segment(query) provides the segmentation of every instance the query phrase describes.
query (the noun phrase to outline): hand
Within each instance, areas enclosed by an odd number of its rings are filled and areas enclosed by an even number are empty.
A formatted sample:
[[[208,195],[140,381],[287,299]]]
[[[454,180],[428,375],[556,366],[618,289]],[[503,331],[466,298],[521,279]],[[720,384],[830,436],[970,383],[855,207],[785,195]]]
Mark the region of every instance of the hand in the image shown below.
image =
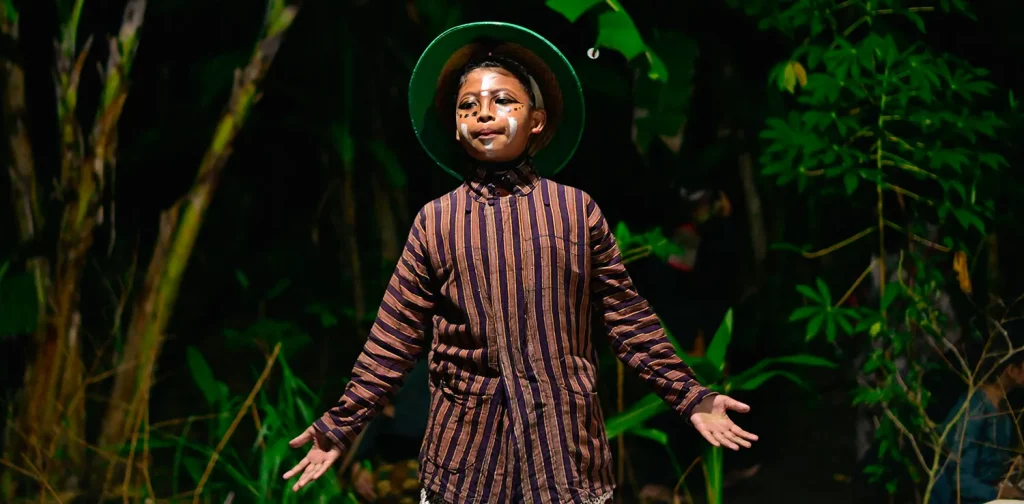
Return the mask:
[[[1008,484],[1001,484],[998,488],[998,492],[997,499],[1009,499],[1024,500],[1024,492],[1015,486]]]
[[[288,443],[293,448],[298,448],[312,441],[313,445],[305,457],[294,467],[282,476],[287,480],[302,472],[302,476],[292,487],[293,492],[296,492],[312,481],[317,479],[324,474],[341,455],[341,450],[324,434],[311,426],[301,434]]]
[[[372,472],[364,468],[359,464],[352,464],[352,475],[353,485],[356,493],[366,500],[371,502],[375,501],[377,497],[374,488],[374,482]]]
[[[714,395],[703,399],[693,410],[690,420],[693,425],[708,442],[717,447],[724,446],[737,451],[740,447],[751,448],[751,441],[759,440],[757,436],[742,429],[734,423],[727,414],[728,410],[745,413],[750,410],[750,406],[723,395]]]

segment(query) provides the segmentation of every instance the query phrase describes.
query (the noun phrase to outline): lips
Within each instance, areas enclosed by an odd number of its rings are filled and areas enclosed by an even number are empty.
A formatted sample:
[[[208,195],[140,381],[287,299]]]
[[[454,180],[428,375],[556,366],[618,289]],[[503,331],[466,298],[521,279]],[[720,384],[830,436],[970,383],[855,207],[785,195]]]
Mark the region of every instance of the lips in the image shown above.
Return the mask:
[[[503,133],[503,130],[497,129],[484,129],[476,132],[474,136],[477,138],[492,138],[499,135]]]

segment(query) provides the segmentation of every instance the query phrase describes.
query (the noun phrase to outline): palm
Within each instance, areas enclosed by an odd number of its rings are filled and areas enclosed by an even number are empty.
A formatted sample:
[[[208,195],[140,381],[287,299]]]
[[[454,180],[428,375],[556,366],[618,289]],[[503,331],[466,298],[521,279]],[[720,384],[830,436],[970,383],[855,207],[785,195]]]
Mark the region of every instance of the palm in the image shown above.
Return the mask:
[[[325,435],[311,426],[288,444],[293,448],[298,448],[312,441],[313,445],[305,457],[294,467],[283,475],[284,479],[289,479],[301,472],[301,477],[292,487],[292,491],[297,491],[326,473],[341,454],[341,450]]]
[[[745,414],[750,410],[749,406],[724,395],[716,395],[705,399],[694,408],[689,420],[705,439],[714,446],[724,446],[733,450],[738,450],[741,446],[747,448],[751,447],[750,441],[756,441],[759,437],[744,430],[735,424],[726,413],[730,410]]]

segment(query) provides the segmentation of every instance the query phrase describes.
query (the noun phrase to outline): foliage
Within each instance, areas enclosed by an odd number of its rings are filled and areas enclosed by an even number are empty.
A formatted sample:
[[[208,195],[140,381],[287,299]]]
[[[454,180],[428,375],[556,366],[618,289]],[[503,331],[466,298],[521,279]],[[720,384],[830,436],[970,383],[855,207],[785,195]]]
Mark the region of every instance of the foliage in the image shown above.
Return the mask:
[[[590,58],[598,58],[597,48],[608,48],[619,52],[629,61],[641,61],[641,65],[645,66],[647,79],[636,79],[633,92],[634,102],[634,143],[641,154],[649,151],[651,141],[656,137],[661,137],[675,153],[679,150],[678,142],[672,140],[680,136],[689,108],[693,77],[694,65],[698,52],[697,44],[692,38],[682,33],[655,29],[646,41],[627,12],[617,0],[547,0],[547,6],[566,17],[573,24],[586,13],[603,3],[608,6],[597,15],[598,32]]]
[[[714,391],[724,393],[755,390],[772,378],[784,378],[806,388],[806,383],[797,375],[784,367],[780,369],[776,365],[792,366],[835,367],[833,363],[816,356],[801,354],[763,359],[749,369],[733,376],[726,374],[726,356],[733,334],[733,311],[729,309],[703,356],[692,356],[683,352],[677,340],[666,330],[666,334],[677,350],[677,354],[692,370],[696,379],[703,385]],[[669,410],[668,405],[656,394],[650,393],[622,412],[606,421],[606,432],[609,439],[625,434],[647,438],[656,441],[667,450],[679,476],[685,476],[671,451],[668,435],[662,431],[646,427],[645,423],[654,417]],[[706,445],[703,449],[702,462],[708,494],[709,502],[720,504],[722,500],[722,472],[723,448]]]
[[[668,256],[680,256],[684,254],[684,250],[676,243],[665,236],[660,227],[655,227],[641,234],[633,234],[624,221],[620,221],[616,226],[613,234],[619,247],[623,252],[623,261],[628,263],[652,254],[663,262],[668,260]]]
[[[856,337],[866,355],[854,403],[881,407],[877,434],[879,464],[869,466],[867,472],[894,494],[904,480],[923,489],[926,502],[937,474],[937,466],[900,448],[906,441],[942,445],[926,412],[931,392],[923,385],[925,374],[938,367],[950,321],[939,305],[951,261],[949,255],[933,255],[954,252],[963,292],[971,294],[966,268],[967,242],[986,232],[995,209],[991,196],[981,189],[1009,163],[991,146],[1004,121],[987,107],[996,87],[986,80],[989,72],[950,55],[936,52],[921,42],[908,42],[897,28],[902,18],[924,34],[927,12],[965,10],[965,2],[957,1],[907,8],[902,2],[851,0],[838,5],[807,0],[760,2],[733,0],[729,3],[762,18],[761,26],[779,31],[798,42],[790,55],[776,65],[769,79],[782,90],[794,95],[795,102],[786,116],[770,118],[760,137],[767,142],[761,159],[764,175],[780,186],[795,185],[812,203],[842,196],[863,212],[869,227],[847,239],[816,252],[790,246],[808,259],[832,254],[870,235],[878,239],[874,259],[842,298],[835,300],[823,278],[796,288],[808,304],[793,311],[789,321],[804,324],[807,341],[823,332],[831,343],[839,333]],[[874,307],[851,308],[843,304],[874,268],[880,281]],[[887,229],[905,235],[906,241],[886,242]],[[890,257],[899,256],[899,267],[892,273]]]

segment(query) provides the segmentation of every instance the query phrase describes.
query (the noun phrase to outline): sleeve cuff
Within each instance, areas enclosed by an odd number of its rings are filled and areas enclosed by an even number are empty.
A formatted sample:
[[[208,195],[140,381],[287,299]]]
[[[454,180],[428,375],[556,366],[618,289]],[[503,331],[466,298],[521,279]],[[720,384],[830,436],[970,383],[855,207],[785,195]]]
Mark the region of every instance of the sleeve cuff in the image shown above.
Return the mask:
[[[679,411],[688,425],[692,425],[690,418],[694,408],[706,398],[720,394],[705,387],[697,385],[697,386],[692,387]]]
[[[336,445],[340,448],[343,452],[348,449],[351,443],[348,439],[344,437],[338,429],[331,429],[325,421],[323,417],[313,422],[313,427],[320,432],[325,435]]]

